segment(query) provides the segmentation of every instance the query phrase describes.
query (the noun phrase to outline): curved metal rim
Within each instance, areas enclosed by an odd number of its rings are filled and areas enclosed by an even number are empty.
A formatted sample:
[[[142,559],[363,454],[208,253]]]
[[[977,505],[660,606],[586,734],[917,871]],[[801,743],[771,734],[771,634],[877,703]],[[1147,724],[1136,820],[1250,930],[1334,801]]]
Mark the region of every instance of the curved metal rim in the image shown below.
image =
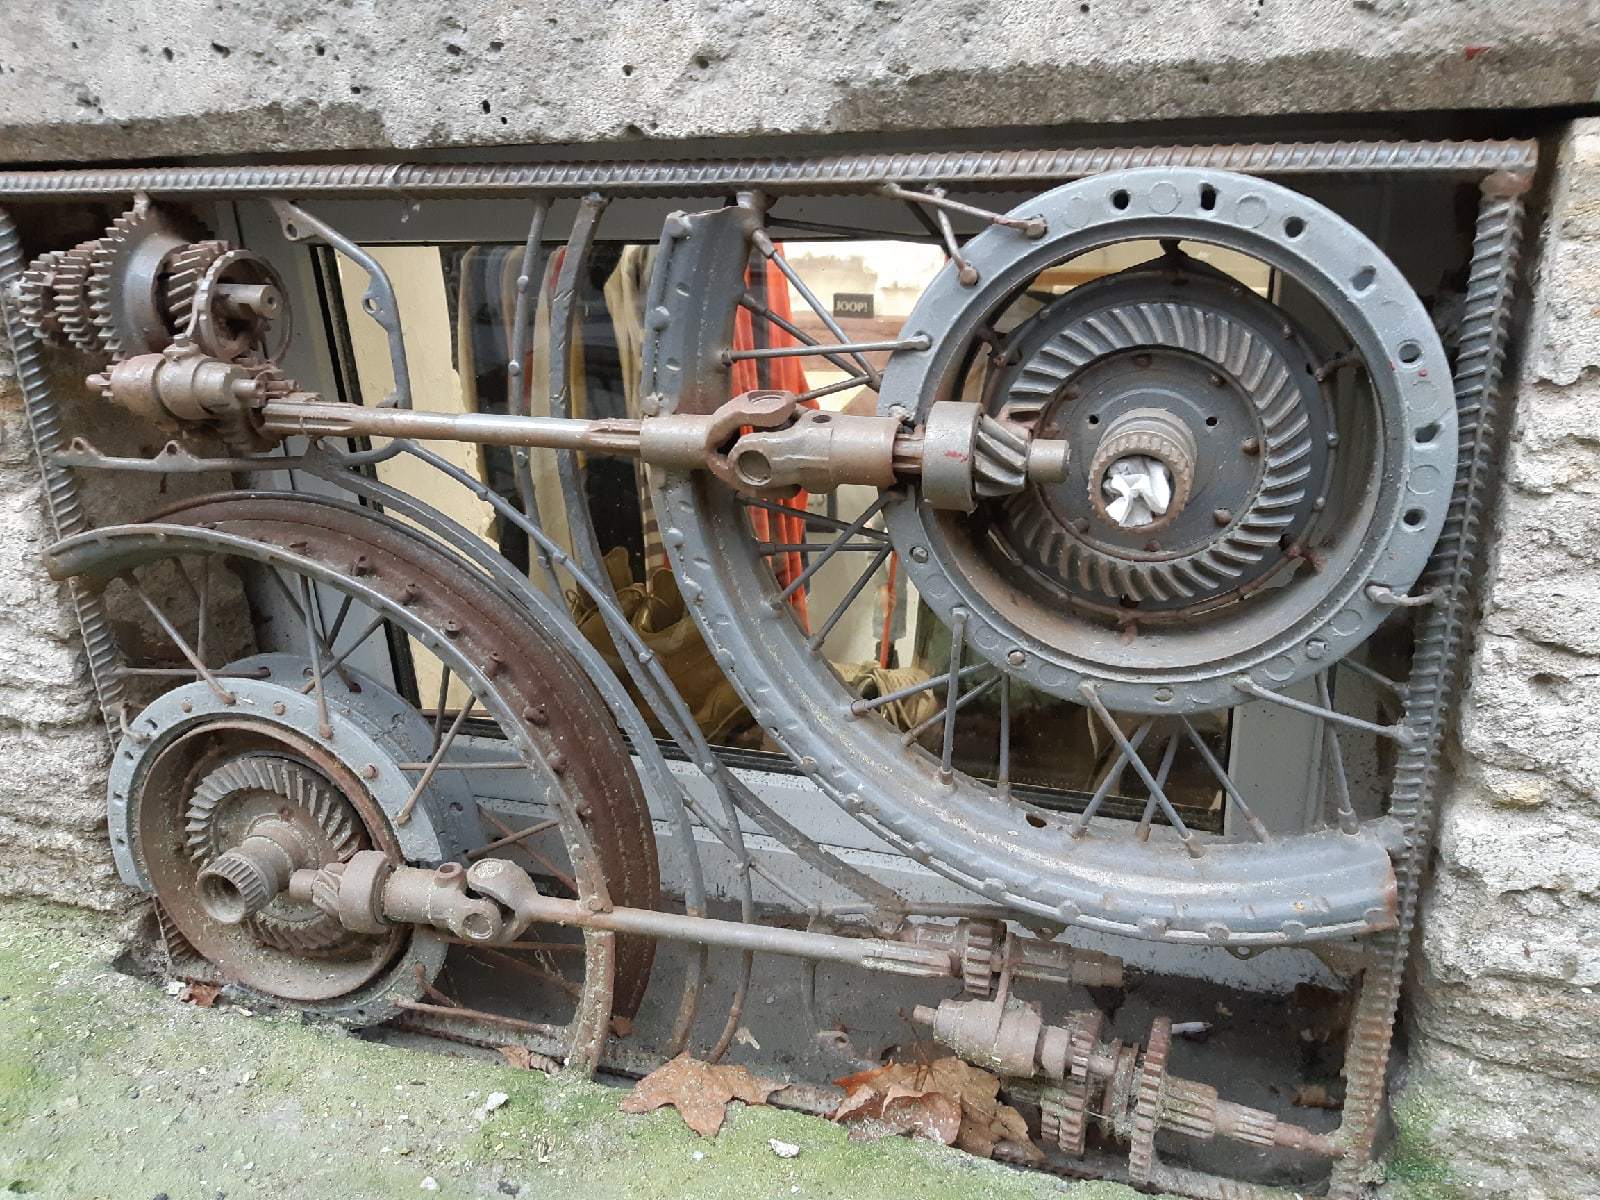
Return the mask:
[[[527,724],[482,669],[423,617],[430,604],[404,605],[368,584],[322,562],[257,539],[217,530],[170,524],[150,523],[107,527],[64,540],[46,552],[50,570],[58,577],[85,575],[107,577],[146,558],[191,553],[222,554],[278,566],[350,594],[390,620],[449,665],[506,733],[508,744],[525,759],[544,760],[545,752],[534,744]],[[584,1004],[571,1025],[572,1064],[594,1066],[612,1009],[617,950],[615,934],[586,933]],[[596,877],[597,853],[587,825],[577,814],[577,800],[565,783],[552,788],[550,799],[564,817],[562,828],[581,890],[602,903],[612,903],[605,879]],[[304,518],[283,521],[284,543],[304,540]],[[457,563],[462,582],[477,576],[469,566],[440,551],[441,558]],[[220,506],[228,501],[203,498],[183,506],[191,515],[208,500]],[[294,500],[292,493],[277,498]]]
[[[912,486],[885,505],[885,523],[919,592],[947,625],[956,606],[967,609],[968,641],[997,666],[1018,649],[1026,658],[1014,675],[1028,685],[1073,700],[1089,678],[1113,711],[1156,713],[1213,711],[1240,703],[1239,676],[1275,691],[1321,671],[1366,639],[1391,610],[1366,594],[1372,583],[1404,594],[1421,574],[1446,519],[1457,450],[1453,386],[1444,350],[1414,291],[1382,251],[1340,216],[1297,192],[1262,180],[1210,170],[1153,168],[1111,173],[1059,187],[1016,209],[1013,216],[1044,216],[1053,233],[1035,242],[1007,228],[992,227],[971,240],[963,252],[983,280],[977,289],[963,288],[947,264],[907,318],[906,330],[931,336],[929,350],[896,352],[885,373],[878,412],[900,407],[919,414],[940,399],[979,324],[1043,267],[1103,245],[1136,239],[1177,237],[1240,250],[1297,278],[1343,327],[1367,362],[1382,433],[1382,464],[1368,509],[1323,567],[1339,583],[1277,624],[1277,630],[1197,676],[1193,670],[1118,667],[1118,633],[1108,629],[1095,664],[1073,659],[1038,637],[1018,613],[999,612],[971,580],[950,570],[952,518],[925,510]]]

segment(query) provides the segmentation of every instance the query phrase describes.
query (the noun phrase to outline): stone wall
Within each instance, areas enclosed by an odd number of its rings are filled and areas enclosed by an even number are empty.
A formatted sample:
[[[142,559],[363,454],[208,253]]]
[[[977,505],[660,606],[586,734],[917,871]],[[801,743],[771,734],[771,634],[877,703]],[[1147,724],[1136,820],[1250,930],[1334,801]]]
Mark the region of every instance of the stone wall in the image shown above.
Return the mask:
[[[597,141],[1028,127],[1295,113],[1389,113],[1592,103],[1600,83],[1600,25],[1574,0],[1238,0],[1180,3],[1144,0],[562,0],[526,5],[464,0],[447,5],[270,0],[78,0],[69,4],[16,4],[0,37],[0,160],[89,160],[179,155],[572,143]]]
[[[1462,716],[1454,784],[1447,795],[1432,886],[1425,902],[1420,985],[1413,992],[1412,1086],[1439,1152],[1483,1194],[1554,1200],[1600,1191],[1600,1130],[1593,1118],[1600,1081],[1600,736],[1600,119],[1577,121],[1564,140],[1544,235],[1535,244],[1532,314],[1525,342],[1493,570]]]
[[[38,556],[51,539],[42,506],[42,490],[9,350],[0,334],[0,895],[48,895],[103,909],[128,905],[131,897],[115,878],[106,831],[104,786],[109,744],[89,685],[73,617],[63,589],[44,576]]]

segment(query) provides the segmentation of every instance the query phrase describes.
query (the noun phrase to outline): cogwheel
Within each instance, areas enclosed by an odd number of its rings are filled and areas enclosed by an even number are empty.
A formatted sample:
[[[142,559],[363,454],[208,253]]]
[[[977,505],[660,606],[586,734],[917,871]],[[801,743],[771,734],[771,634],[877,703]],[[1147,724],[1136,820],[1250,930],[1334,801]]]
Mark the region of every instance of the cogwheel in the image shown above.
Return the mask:
[[[18,279],[16,295],[17,310],[22,319],[41,339],[59,344],[65,340],[54,306],[53,281],[55,267],[66,252],[50,251],[36,258]]]
[[[270,401],[285,398],[297,390],[297,385],[285,376],[275,363],[259,359],[244,359],[241,363],[263,387],[257,403],[237,406],[215,420],[218,435],[231,453],[242,456],[259,453],[275,445],[277,440],[263,434],[260,425],[260,407]]]
[[[1132,1120],[1133,1127],[1129,1153],[1129,1179],[1136,1187],[1150,1184],[1155,1162],[1155,1136],[1159,1123],[1171,1041],[1171,1021],[1165,1017],[1158,1017],[1153,1021],[1143,1058],[1133,1099]]]
[[[294,760],[256,753],[228,760],[200,780],[185,811],[185,850],[198,867],[208,866],[238,841],[255,817],[270,813],[293,822],[315,847],[322,863],[342,861],[366,845],[356,813],[327,781]],[[248,926],[260,942],[285,951],[315,955],[343,947],[351,937],[336,920],[310,906],[296,905],[281,897],[248,919]]]
[[[114,359],[160,350],[172,340],[161,310],[160,291],[164,267],[169,256],[189,243],[176,219],[163,210],[143,204],[117,218],[98,241],[89,282],[90,307],[100,344]]]
[[[84,352],[99,352],[101,346],[91,312],[88,286],[95,254],[99,246],[98,238],[80,243],[59,256],[51,272],[51,307],[62,336],[69,344]]]
[[[1004,935],[1003,929],[990,922],[972,921],[966,923],[961,958],[961,976],[965,993],[978,998],[988,998],[993,995],[995,983],[995,950],[997,943]]]
[[[1071,1082],[1046,1090],[1040,1101],[1040,1129],[1042,1139],[1074,1158],[1081,1157],[1084,1152],[1090,1094],[1090,1088],[1086,1083]]]
[[[161,309],[167,327],[175,337],[184,335],[190,327],[196,290],[209,268],[230,249],[229,243],[220,239],[190,243],[169,256],[161,286]]]

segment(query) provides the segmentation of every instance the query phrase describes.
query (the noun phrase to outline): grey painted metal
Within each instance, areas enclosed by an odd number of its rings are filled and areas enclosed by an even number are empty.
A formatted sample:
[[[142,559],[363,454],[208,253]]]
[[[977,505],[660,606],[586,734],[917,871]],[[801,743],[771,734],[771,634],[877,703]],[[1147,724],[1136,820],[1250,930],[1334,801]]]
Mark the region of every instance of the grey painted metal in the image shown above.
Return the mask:
[[[1405,593],[1421,571],[1444,523],[1456,456],[1455,419],[1448,363],[1430,319],[1406,279],[1378,247],[1341,217],[1299,193],[1261,179],[1191,168],[1143,168],[1069,183],[1015,209],[1015,215],[1042,214],[1051,230],[1044,239],[1029,239],[1008,228],[990,228],[966,243],[966,256],[982,275],[977,288],[962,287],[951,265],[936,277],[907,319],[906,329],[933,335],[930,351],[896,353],[885,372],[879,413],[901,407],[919,416],[948,394],[979,329],[1041,270],[1091,249],[1138,238],[1188,239],[1240,250],[1300,281],[1343,327],[1368,365],[1376,407],[1373,465],[1351,495],[1328,544],[1318,546],[1317,588],[1276,588],[1230,610],[1227,619],[1187,624],[1127,642],[1116,626],[1058,617],[1051,607],[1019,597],[1003,570],[965,552],[968,534],[960,519],[928,510],[912,487],[885,507],[886,526],[920,595],[947,624],[956,606],[971,611],[968,636],[975,650],[997,666],[1009,662],[1021,681],[1052,694],[1076,700],[1081,683],[1092,679],[1109,709],[1145,713],[1208,711],[1238,703],[1234,679],[1245,674],[1267,689],[1281,688],[1325,668],[1368,637],[1390,611],[1366,593],[1374,583]]]
[[[1334,1165],[1331,1200],[1353,1200],[1360,1195],[1385,1097],[1388,1059],[1424,872],[1432,849],[1436,818],[1436,789],[1449,721],[1463,683],[1469,627],[1483,565],[1482,527],[1501,486],[1500,457],[1512,421],[1501,388],[1521,244],[1524,203],[1519,182],[1493,176],[1484,182],[1477,220],[1454,379],[1461,450],[1446,527],[1420,586],[1438,590],[1440,599],[1426,610],[1417,633],[1411,674],[1406,686],[1403,720],[1412,736],[1399,752],[1390,791],[1390,813],[1405,824],[1404,845],[1396,861],[1398,918],[1395,927],[1375,939],[1354,1013],[1345,1067],[1348,1084],[1341,1135],[1351,1152]]]
[[[57,540],[77,534],[89,527],[74,474],[54,457],[67,446],[59,405],[53,397],[36,333],[23,321],[13,298],[13,288],[26,265],[17,226],[9,213],[0,208],[0,310],[14,363],[36,461],[41,472],[47,519]],[[109,737],[114,742],[125,718],[125,700],[120,672],[124,660],[110,624],[102,596],[73,582],[69,587],[90,670],[90,677]]]
[[[1391,921],[1386,901],[1393,880],[1386,850],[1372,833],[1312,835],[1266,846],[1218,842],[1198,861],[1158,830],[1146,844],[1096,831],[1074,842],[1059,815],[1028,811],[957,771],[942,782],[937,758],[903,747],[900,731],[854,710],[855,698],[821,664],[794,622],[773,617],[781,610],[772,576],[749,544],[743,508],[725,488],[698,475],[661,475],[655,506],[687,600],[711,649],[756,718],[832,799],[903,853],[993,901],[1067,924],[1160,941],[1183,943],[1284,944],[1372,931]],[[676,307],[646,341],[644,387],[672,411],[697,411],[727,395],[726,366],[717,354],[731,332],[738,288],[716,286],[720,277],[739,278],[746,257],[744,234],[732,209],[669,222],[647,303],[652,307],[682,284],[697,303]]]
[[[749,187],[778,191],[856,190],[877,184],[1050,182],[1142,166],[1199,167],[1271,175],[1333,172],[1479,175],[1493,171],[1530,171],[1536,162],[1536,143],[1526,140],[1453,142],[1371,141],[1182,146],[861,153],[814,157],[544,163],[263,165],[0,172],[0,200],[52,197],[100,198],[146,191],[159,198],[265,195],[340,196],[385,194],[405,198],[447,195],[583,194],[596,189],[620,196],[658,196],[687,191],[713,194]]]

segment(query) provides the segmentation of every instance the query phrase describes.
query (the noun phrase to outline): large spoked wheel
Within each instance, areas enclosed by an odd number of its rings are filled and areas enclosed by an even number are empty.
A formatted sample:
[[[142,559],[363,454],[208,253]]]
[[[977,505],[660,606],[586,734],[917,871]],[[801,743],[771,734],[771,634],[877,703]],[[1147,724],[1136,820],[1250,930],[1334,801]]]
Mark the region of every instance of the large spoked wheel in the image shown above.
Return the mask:
[[[277,819],[324,865],[373,847],[414,865],[466,864],[487,854],[516,858],[548,890],[596,905],[658,906],[659,881],[648,809],[623,742],[600,699],[564,650],[469,563],[388,517],[339,501],[301,495],[238,493],[188,502],[141,524],[112,527],[61,543],[50,554],[54,573],[126,592],[164,629],[170,644],[160,666],[134,668],[140,676],[190,674],[192,681],[158,695],[130,723],[116,754],[109,807],[113,846],[123,877],[153,893],[177,932],[227,977],[276,1002],[359,1025],[459,1005],[441,971],[451,939],[428,929],[356,934],[282,894],[240,923],[220,921],[205,889],[229,888],[210,867],[260,819]],[[593,1068],[613,1015],[632,1016],[648,983],[653,943],[605,934],[533,930],[521,942],[491,950],[464,946],[493,969],[516,967],[517,988],[533,993],[542,1028],[576,1066]],[[230,572],[252,590],[281,651],[224,663],[207,661],[220,621],[209,602]],[[406,645],[416,701],[354,666],[392,645]]]
[[[917,422],[937,400],[978,399],[1000,420],[1071,441],[1070,478],[961,513],[933,510],[909,484],[882,492],[859,512],[800,513],[811,559],[870,563],[832,612],[799,617],[770,565],[781,548],[754,536],[750,505],[705,475],[667,475],[658,493],[666,537],[708,641],[767,732],[842,806],[915,858],[990,898],[1065,923],[1159,940],[1247,945],[1296,943],[1392,926],[1394,881],[1379,811],[1353,806],[1340,735],[1380,743],[1406,736],[1385,718],[1398,687],[1363,661],[1363,648],[1422,572],[1446,517],[1457,449],[1450,367],[1425,311],[1399,271],[1360,231],[1302,195],[1259,180],[1207,170],[1153,169],[1110,174],[1055,189],[968,241],[918,302],[882,375],[878,412]],[[723,209],[670,226],[654,282],[646,384],[679,411],[705,411],[727,395],[732,313],[703,305],[706,293],[740,296],[745,234]],[[932,713],[908,727],[884,719],[885,697],[862,698],[829,663],[827,637],[852,605],[873,603],[872,576],[892,554],[939,628],[921,692]],[[1320,774],[1304,819],[1268,827],[1228,768],[1226,737],[1236,708],[1248,701],[1314,721]],[[1062,796],[1020,786],[1016,715],[1021,704],[1086,730],[1097,751],[1094,773]],[[1141,240],[1152,247],[1148,261],[1038,303],[1037,281],[1090,252]],[[1195,246],[1240,254],[1302,297],[1291,311],[1192,257]],[[1376,710],[1351,698],[1372,686],[1390,691]],[[1179,811],[1180,775],[1200,803]]]

